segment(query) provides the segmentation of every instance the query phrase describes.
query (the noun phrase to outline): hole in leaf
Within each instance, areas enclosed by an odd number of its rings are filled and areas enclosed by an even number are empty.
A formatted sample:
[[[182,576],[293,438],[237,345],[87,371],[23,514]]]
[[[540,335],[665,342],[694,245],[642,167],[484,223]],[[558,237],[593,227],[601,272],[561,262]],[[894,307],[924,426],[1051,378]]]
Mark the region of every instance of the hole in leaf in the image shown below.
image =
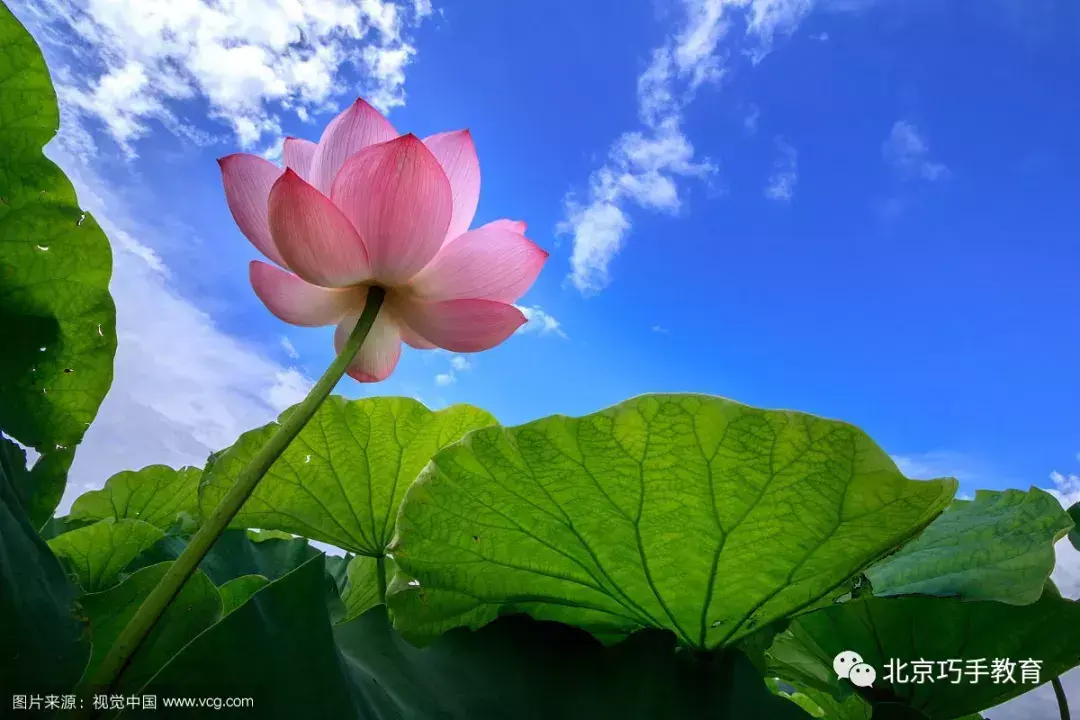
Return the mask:
[[[81,226],[83,223],[85,219],[86,215],[86,213],[82,213],[79,218],[77,222],[77,226]]]
[[[70,374],[70,373],[74,372],[73,369],[69,368],[65,368],[63,372],[66,374]]]
[[[35,245],[36,248],[40,251],[49,251],[49,246]]]

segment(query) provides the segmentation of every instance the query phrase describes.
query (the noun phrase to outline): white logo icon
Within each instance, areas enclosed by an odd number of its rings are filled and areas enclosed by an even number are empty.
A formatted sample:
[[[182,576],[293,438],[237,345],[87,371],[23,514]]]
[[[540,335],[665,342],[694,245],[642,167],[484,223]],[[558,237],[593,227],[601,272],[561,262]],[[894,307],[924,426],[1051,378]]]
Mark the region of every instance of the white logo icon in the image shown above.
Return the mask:
[[[854,685],[858,687],[870,687],[876,679],[876,670],[871,666],[865,663],[859,654],[849,650],[836,655],[833,662],[833,668],[839,678],[847,679]]]

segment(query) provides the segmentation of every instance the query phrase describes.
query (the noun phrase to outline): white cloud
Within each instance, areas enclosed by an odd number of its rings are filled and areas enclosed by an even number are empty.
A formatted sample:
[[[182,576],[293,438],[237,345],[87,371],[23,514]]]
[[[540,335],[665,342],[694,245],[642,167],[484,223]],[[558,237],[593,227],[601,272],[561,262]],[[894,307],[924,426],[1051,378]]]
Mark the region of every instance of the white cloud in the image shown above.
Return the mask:
[[[894,125],[887,140],[883,143],[882,150],[884,158],[896,169],[907,177],[916,177],[935,182],[948,176],[948,169],[944,164],[931,159],[928,144],[914,125],[905,121],[898,121]]]
[[[749,109],[743,120],[744,127],[748,134],[753,135],[757,133],[760,116],[760,109],[756,104],[752,104]]]
[[[434,379],[435,385],[441,387],[445,387],[455,383],[459,374],[471,370],[473,366],[467,358],[461,355],[454,354],[449,356],[450,369],[446,372],[437,374]]]
[[[763,192],[768,199],[786,202],[790,201],[794,195],[794,190],[798,180],[797,165],[797,150],[779,136],[776,141],[778,156],[774,164],[773,171]]]
[[[157,463],[202,466],[210,453],[230,445],[240,433],[274,419],[279,412],[302,398],[312,382],[297,370],[282,366],[217,327],[212,319],[172,288],[167,269],[156,255],[135,238],[157,234],[131,217],[120,198],[107,194],[109,185],[57,143],[49,147],[49,155],[62,166],[74,183],[82,206],[94,215],[113,242],[114,265],[111,289],[117,308],[118,351],[115,360],[113,385],[76,455],[68,487],[58,512],[64,514],[76,496],[89,489],[101,487],[106,479],[117,472]]]
[[[654,332],[660,334],[666,334],[670,331],[668,329],[660,325],[655,325],[650,329]]]
[[[289,338],[285,336],[281,336],[280,341],[280,345],[285,351],[289,358],[294,360],[299,358],[299,354]]]
[[[638,113],[644,129],[621,134],[609,151],[606,163],[590,175],[586,199],[570,192],[565,201],[565,218],[557,225],[556,232],[572,236],[573,242],[569,280],[583,295],[598,292],[610,283],[610,264],[624,244],[632,225],[625,209],[629,204],[676,214],[682,207],[678,184],[679,179],[709,179],[717,173],[717,166],[708,159],[695,160],[695,149],[683,130],[683,114],[700,85],[719,80],[723,74],[719,44],[728,34],[734,10],[745,20],[748,51],[756,63],[768,53],[775,33],[790,32],[810,9],[814,0],[683,0],[685,23],[652,52],[650,64],[638,78],[637,91]]]
[[[303,0],[28,0],[27,17],[40,40],[78,58],[79,70],[57,73],[58,93],[75,117],[97,119],[128,156],[136,155],[135,142],[148,133],[154,120],[189,140],[206,143],[212,139],[177,108],[186,100],[204,101],[212,117],[228,125],[243,146],[254,147],[264,137],[281,135],[281,111],[291,109],[304,118],[309,111],[329,107],[338,95],[362,94],[383,111],[405,104],[404,69],[416,52],[408,33],[409,27],[432,12],[428,0]],[[347,82],[342,72],[348,67],[356,68],[360,83]]]
[[[1067,508],[1080,501],[1080,475],[1074,474],[1065,475],[1059,472],[1055,471],[1050,474],[1050,479],[1054,483],[1054,487],[1048,491],[1059,499],[1062,505]]]
[[[562,329],[559,321],[539,306],[516,306],[526,318],[527,322],[518,329],[515,333],[544,335],[553,334],[566,340],[567,336]]]

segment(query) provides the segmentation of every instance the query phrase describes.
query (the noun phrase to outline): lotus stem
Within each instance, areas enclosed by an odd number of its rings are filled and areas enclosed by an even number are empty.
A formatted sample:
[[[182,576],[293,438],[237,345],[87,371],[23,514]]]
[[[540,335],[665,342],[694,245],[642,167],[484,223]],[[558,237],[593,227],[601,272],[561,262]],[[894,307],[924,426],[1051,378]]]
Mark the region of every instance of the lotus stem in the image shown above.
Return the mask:
[[[340,353],[304,399],[284,421],[243,470],[232,487],[192,538],[184,550],[144,601],[119,636],[87,685],[87,689],[97,693],[107,693],[115,687],[136,653],[192,574],[256,488],[260,480],[309,421],[337,384],[370,332],[387,292],[382,287],[370,287],[362,314]]]
[[[1067,698],[1059,677],[1054,677],[1051,682],[1057,701],[1061,720],[1070,720],[1070,713],[1068,705]]]

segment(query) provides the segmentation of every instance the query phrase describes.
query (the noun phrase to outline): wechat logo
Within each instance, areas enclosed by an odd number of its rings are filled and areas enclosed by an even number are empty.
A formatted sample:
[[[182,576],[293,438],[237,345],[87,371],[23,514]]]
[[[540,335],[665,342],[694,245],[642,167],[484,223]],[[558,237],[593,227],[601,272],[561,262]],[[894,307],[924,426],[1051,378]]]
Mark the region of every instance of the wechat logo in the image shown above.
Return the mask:
[[[858,687],[870,687],[876,679],[876,670],[871,666],[863,661],[862,657],[856,652],[848,650],[836,655],[833,662],[833,669],[839,678],[847,679],[854,685]]]

